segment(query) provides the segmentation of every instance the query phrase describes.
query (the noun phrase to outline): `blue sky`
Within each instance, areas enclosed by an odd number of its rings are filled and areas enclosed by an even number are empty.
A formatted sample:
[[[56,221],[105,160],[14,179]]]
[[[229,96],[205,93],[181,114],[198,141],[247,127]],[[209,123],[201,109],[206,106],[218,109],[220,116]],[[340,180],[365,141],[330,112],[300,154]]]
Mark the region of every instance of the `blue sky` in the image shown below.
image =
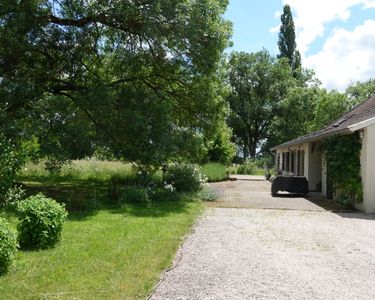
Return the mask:
[[[266,48],[275,56],[278,52],[277,44],[278,36],[277,30],[280,24],[280,13],[284,4],[291,4],[296,27],[297,45],[302,54],[304,67],[313,69],[324,86],[329,89],[345,90],[348,85],[357,81],[362,81],[375,77],[375,0],[265,0],[261,1],[247,0],[231,0],[225,17],[233,22],[233,47],[229,50],[253,52]]]

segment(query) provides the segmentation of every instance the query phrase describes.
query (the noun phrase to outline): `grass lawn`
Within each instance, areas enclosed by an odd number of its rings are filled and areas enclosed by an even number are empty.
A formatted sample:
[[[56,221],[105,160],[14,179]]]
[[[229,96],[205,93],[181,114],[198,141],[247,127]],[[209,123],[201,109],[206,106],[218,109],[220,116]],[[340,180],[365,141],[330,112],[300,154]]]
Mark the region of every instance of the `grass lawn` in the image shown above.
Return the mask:
[[[188,233],[196,218],[202,210],[201,202],[186,199],[181,201],[162,201],[155,203],[149,208],[126,204],[121,207],[117,207],[101,205],[98,209],[91,212],[71,212],[63,230],[62,240],[55,248],[47,250],[26,252],[18,251],[16,259],[8,274],[0,278],[0,294],[2,299],[23,299],[27,298],[38,299],[104,299],[144,299],[158,281],[161,271],[169,267],[184,235]],[[30,187],[64,196],[79,197],[88,193],[92,193],[94,183],[76,182],[60,182],[46,180],[37,182],[28,182]],[[15,230],[17,220],[11,211],[1,211],[0,216],[5,217]],[[96,183],[95,191],[104,191],[99,197],[105,197],[106,187]]]

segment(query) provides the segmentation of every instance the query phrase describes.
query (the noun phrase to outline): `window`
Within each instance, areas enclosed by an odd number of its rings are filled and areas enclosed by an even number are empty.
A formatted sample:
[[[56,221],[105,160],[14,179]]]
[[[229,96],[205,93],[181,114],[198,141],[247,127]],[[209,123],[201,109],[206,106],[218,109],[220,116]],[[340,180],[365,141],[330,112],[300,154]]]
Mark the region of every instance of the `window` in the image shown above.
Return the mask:
[[[290,169],[289,167],[290,165],[289,166],[290,162],[290,154],[288,151],[286,154],[286,168],[285,169],[288,173]]]

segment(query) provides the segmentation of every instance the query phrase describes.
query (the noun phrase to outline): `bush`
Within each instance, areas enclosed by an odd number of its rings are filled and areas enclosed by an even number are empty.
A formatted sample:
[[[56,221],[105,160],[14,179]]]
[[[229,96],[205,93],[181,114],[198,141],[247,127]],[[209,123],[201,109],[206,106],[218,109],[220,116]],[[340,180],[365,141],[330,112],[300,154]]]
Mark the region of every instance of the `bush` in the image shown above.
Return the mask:
[[[200,170],[197,166],[190,164],[176,163],[170,165],[165,175],[165,179],[167,183],[172,185],[176,190],[178,192],[195,192],[201,189],[203,183],[207,181],[206,177]]]
[[[125,188],[121,195],[120,200],[122,202],[127,202],[141,204],[139,205],[149,207],[151,204],[151,198],[152,190],[148,188],[138,187],[134,187],[130,186]]]
[[[160,187],[155,189],[154,192],[151,197],[153,199],[151,200],[157,202],[164,201],[178,201],[180,198],[178,194],[177,194],[172,186],[173,185],[165,185],[164,187]]]
[[[12,140],[6,137],[0,132],[0,205],[5,206],[7,200],[8,192],[14,185],[17,173],[27,161],[33,157],[36,153],[38,149],[38,145],[36,139],[33,139],[29,141],[19,140]]]
[[[0,218],[0,275],[2,275],[6,273],[14,258],[17,247],[17,244],[15,235],[11,232],[7,223],[4,219]]]
[[[255,162],[251,160],[247,160],[246,162],[241,165],[237,168],[237,174],[239,174],[252,175],[254,172],[256,168],[256,166]]]
[[[203,200],[204,201],[215,201],[217,199],[217,195],[213,190],[208,187],[204,187],[198,194],[199,199]]]
[[[207,178],[209,182],[213,182],[224,181],[228,179],[228,170],[225,165],[224,165],[220,163],[208,163],[202,166],[202,170],[207,177]]]
[[[58,204],[55,200],[45,197],[42,193],[32,196],[23,201],[21,201],[17,207],[17,212],[21,221],[18,226],[18,240],[21,248],[28,249],[45,249],[53,246],[60,240],[63,224],[67,216],[67,213],[63,204]]]

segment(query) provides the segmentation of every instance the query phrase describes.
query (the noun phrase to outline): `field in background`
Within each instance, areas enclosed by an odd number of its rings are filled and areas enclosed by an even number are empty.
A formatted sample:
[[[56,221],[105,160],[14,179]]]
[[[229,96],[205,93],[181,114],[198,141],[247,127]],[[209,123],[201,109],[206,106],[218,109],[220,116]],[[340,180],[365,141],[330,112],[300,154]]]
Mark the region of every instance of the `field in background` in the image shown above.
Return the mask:
[[[74,160],[69,163],[63,165],[60,173],[54,177],[67,178],[74,180],[89,180],[104,181],[109,179],[113,176],[117,176],[120,178],[131,178],[135,176],[135,172],[130,163],[124,163],[117,161],[103,161],[92,159],[87,160]],[[44,161],[42,160],[37,163],[28,163],[19,173],[19,178],[48,178],[53,177],[45,168]]]

